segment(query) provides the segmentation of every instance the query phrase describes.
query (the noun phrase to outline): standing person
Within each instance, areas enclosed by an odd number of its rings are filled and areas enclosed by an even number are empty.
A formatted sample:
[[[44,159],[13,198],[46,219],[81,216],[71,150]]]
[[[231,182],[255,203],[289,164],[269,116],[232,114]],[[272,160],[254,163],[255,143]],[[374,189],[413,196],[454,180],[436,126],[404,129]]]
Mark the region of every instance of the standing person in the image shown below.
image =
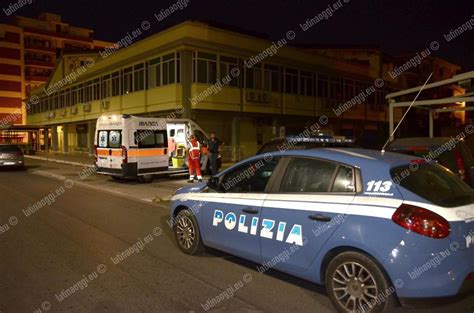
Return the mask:
[[[193,181],[194,183],[195,172],[196,174],[199,182],[202,182],[202,179],[200,165],[200,152],[201,146],[199,142],[195,137],[196,136],[192,135],[189,137],[188,146],[188,162],[189,172],[190,176],[188,182],[192,183]]]
[[[219,150],[223,143],[221,140],[216,137],[215,132],[211,132],[210,134],[209,149],[210,158],[212,174],[213,176],[217,174],[218,172],[217,163]]]

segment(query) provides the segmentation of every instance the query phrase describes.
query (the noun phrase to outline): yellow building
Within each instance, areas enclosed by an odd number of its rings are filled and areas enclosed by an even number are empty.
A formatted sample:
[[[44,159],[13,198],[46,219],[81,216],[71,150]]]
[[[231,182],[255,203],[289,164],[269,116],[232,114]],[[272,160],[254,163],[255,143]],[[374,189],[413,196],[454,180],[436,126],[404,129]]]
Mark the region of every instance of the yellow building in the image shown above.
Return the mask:
[[[288,38],[275,42],[195,22],[185,22],[123,48],[108,48],[95,55],[87,55],[92,61],[70,72],[68,64],[75,55],[65,54],[59,59],[46,87],[31,92],[40,99],[38,104],[29,107],[27,122],[32,125],[47,125],[51,130],[49,136],[53,149],[65,152],[92,152],[94,128],[97,117],[103,114],[129,114],[147,116],[181,116],[194,119],[205,131],[215,131],[237,158],[254,154],[263,143],[282,134],[297,134],[324,115],[330,119],[325,128],[332,128],[335,132],[353,136],[366,130],[378,132],[385,125],[386,115],[385,94],[395,88],[394,82],[387,82],[382,86],[377,84],[376,70],[368,70],[362,66],[316,54],[301,48],[291,47]],[[369,91],[364,100],[342,113],[336,114],[341,105],[358,97],[361,92]]]

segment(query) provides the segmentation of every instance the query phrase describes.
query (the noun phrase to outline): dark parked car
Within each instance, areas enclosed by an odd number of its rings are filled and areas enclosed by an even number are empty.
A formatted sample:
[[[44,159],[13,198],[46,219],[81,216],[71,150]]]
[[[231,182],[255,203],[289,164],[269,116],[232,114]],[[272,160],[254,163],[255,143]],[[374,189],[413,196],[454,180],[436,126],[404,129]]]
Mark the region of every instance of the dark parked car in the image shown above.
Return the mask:
[[[18,145],[12,144],[0,144],[0,168],[20,168],[20,169],[24,167],[24,157],[23,153]]]
[[[438,163],[449,169],[472,187],[474,187],[474,158],[464,139],[456,143],[453,138],[445,137],[437,137],[433,138],[423,137],[418,137],[416,138],[408,138],[398,139],[391,143],[386,150],[389,151],[412,155],[421,157],[427,160],[433,159],[438,161]]]
[[[261,147],[257,153],[257,155],[273,152],[279,151],[296,150],[305,150],[314,148],[329,147],[341,147],[346,148],[350,147],[354,148],[355,147],[350,139],[344,139],[335,137],[328,135],[323,135],[321,136],[314,136],[310,137],[294,136],[281,137],[275,138],[265,144]]]

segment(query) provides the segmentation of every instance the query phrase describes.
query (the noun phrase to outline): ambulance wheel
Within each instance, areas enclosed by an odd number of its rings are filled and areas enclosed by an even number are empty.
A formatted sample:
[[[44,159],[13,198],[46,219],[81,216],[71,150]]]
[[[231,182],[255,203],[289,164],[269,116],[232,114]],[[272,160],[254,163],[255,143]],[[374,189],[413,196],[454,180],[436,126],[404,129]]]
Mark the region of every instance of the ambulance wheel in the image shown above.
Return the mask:
[[[122,181],[122,177],[116,176],[111,176],[114,181]]]
[[[180,250],[187,254],[191,255],[195,255],[204,251],[204,246],[202,242],[198,225],[196,220],[193,214],[188,208],[184,210],[180,211],[176,217],[175,222],[174,230],[177,243]]]
[[[326,272],[325,279],[326,291],[333,304],[336,308],[338,312],[357,312],[378,313],[385,312],[390,308],[395,307],[396,290],[389,282],[384,273],[373,259],[368,256],[358,252],[352,251],[346,251],[334,257],[329,264]]]
[[[152,182],[153,180],[153,176],[151,175],[141,175],[143,176],[138,176],[137,180],[138,180],[139,183],[147,183],[147,184]]]

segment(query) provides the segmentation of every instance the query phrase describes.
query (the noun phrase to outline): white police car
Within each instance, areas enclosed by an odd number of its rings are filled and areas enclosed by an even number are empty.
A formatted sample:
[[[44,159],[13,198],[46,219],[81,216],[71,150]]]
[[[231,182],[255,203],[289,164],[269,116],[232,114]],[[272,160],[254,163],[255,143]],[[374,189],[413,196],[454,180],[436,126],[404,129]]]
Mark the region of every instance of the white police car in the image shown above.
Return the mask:
[[[339,312],[384,312],[387,307],[413,300],[451,297],[473,291],[474,283],[474,192],[468,186],[447,169],[437,164],[428,164],[418,158],[399,154],[357,149],[320,149],[292,151],[262,155],[245,160],[212,178],[208,184],[202,183],[179,189],[172,198],[170,211],[179,248],[187,254],[197,254],[206,246],[218,249],[299,277],[326,286],[328,294]],[[284,262],[275,261],[286,251]]]

